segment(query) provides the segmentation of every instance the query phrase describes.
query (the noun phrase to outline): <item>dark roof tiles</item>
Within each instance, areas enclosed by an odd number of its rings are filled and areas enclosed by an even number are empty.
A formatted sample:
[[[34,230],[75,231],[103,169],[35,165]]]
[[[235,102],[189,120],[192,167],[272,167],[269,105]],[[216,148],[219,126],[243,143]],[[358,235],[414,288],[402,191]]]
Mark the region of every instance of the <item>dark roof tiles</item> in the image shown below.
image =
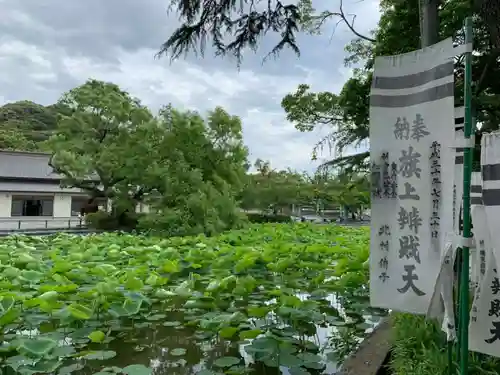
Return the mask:
[[[54,172],[52,168],[48,164],[51,154],[38,152],[28,152],[14,151],[0,150],[0,178],[38,179],[55,180],[60,180],[61,176]]]

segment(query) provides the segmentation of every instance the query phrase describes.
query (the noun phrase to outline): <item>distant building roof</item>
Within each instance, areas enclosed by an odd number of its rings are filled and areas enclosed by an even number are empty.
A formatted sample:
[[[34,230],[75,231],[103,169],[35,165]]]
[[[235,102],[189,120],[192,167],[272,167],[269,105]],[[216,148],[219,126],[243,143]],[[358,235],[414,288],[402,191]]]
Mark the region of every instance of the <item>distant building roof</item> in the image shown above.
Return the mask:
[[[0,150],[0,178],[19,179],[38,179],[58,181],[62,179],[62,176],[54,172],[52,168],[48,165],[51,154],[48,153],[36,152],[14,151]]]

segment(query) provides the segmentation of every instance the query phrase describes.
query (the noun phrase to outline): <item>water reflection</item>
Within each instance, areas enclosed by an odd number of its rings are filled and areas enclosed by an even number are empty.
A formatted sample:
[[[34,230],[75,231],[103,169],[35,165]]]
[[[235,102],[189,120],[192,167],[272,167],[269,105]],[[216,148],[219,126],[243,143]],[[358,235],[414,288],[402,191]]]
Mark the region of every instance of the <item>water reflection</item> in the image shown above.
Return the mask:
[[[112,366],[123,367],[133,364],[142,364],[153,369],[153,375],[182,375],[195,374],[205,370],[212,370],[215,374],[219,369],[213,364],[217,359],[227,356],[239,359],[239,365],[231,367],[237,374],[260,375],[276,375],[280,374],[291,375],[286,367],[275,368],[266,366],[261,363],[253,363],[252,358],[245,351],[245,347],[252,341],[232,341],[221,339],[208,333],[198,331],[184,324],[194,318],[180,310],[167,312],[167,321],[134,322],[134,328],[120,327],[119,331],[114,333],[115,338],[104,347],[96,345],[90,348],[97,350],[112,350],[118,354],[113,358],[105,361],[88,361],[86,367],[76,374],[83,375],[90,375]],[[337,309],[346,323],[340,326],[332,324],[318,325],[314,336],[308,336],[307,339],[319,347],[319,354],[324,357],[324,370],[309,371],[310,374],[331,374],[336,372],[338,365],[336,361],[326,359],[327,355],[335,350],[330,345],[336,343],[340,359],[359,344],[365,334],[371,331],[378,323],[379,319],[371,314],[365,314],[354,311],[351,306],[357,302],[355,297],[329,295],[327,299],[331,306]],[[315,298],[306,293],[296,295],[302,300]]]

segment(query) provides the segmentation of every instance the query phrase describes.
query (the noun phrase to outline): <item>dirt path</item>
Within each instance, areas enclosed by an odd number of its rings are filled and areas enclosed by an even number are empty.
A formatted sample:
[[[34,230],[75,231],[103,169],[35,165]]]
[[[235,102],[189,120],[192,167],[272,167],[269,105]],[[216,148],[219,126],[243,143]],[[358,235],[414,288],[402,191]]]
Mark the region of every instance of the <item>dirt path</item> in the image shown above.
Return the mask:
[[[386,318],[361,344],[358,350],[344,362],[340,372],[336,375],[376,375],[378,370],[382,365],[391,347],[392,339],[392,328],[390,318]]]

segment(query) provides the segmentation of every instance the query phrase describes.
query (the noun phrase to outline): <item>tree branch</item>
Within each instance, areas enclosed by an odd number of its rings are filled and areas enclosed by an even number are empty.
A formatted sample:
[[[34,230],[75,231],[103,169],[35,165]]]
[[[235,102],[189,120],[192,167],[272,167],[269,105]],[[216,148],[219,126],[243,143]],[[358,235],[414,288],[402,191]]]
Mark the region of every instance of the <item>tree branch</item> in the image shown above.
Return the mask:
[[[73,187],[88,191],[92,193],[93,198],[98,197],[105,197],[104,192],[97,187],[95,182],[89,181],[80,180],[71,175],[71,173],[64,169],[54,164],[54,158],[55,154],[52,154],[49,160],[48,165],[58,174],[62,176],[68,180],[69,187]]]
[[[341,23],[345,23],[352,33],[359,38],[367,41],[373,43],[377,42],[375,39],[365,36],[356,31],[354,27],[354,22],[357,16],[353,14],[350,23],[343,9],[343,1],[341,0],[340,3],[339,12],[335,12],[325,11],[321,15],[314,17],[318,22],[316,29],[319,29],[326,22],[328,18],[334,17],[338,17],[341,19],[337,23],[336,27]]]

